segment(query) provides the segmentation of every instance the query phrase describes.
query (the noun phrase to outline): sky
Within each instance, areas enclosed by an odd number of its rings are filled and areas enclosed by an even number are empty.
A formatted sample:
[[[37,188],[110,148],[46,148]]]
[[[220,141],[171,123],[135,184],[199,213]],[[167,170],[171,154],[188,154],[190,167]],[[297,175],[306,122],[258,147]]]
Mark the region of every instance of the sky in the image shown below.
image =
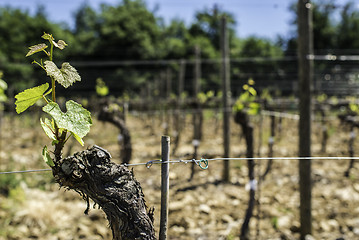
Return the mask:
[[[216,3],[220,8],[233,14],[237,23],[236,28],[237,36],[241,38],[255,35],[255,36],[268,38],[274,40],[276,36],[289,34],[291,29],[290,22],[294,15],[289,11],[289,7],[292,2],[297,0],[144,0],[149,10],[156,10],[156,16],[162,17],[165,21],[165,23],[169,23],[171,19],[176,18],[184,20],[186,24],[190,24],[194,19],[195,13],[206,8],[212,8]],[[120,0],[0,0],[0,7],[9,6],[29,10],[30,14],[34,13],[38,5],[43,5],[50,20],[56,22],[66,22],[69,26],[73,26],[73,14],[82,4],[86,3],[95,9],[99,9],[100,4],[103,3],[114,5],[120,2]],[[335,0],[341,3],[348,0]],[[359,0],[354,0],[354,2],[359,2]]]

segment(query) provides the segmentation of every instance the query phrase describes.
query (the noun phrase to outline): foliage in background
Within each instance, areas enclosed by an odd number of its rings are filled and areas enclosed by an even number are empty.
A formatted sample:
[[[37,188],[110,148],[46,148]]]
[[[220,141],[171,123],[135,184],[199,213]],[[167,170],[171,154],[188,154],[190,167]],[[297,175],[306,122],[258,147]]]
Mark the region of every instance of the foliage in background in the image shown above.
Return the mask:
[[[27,61],[23,58],[23,54],[26,50],[26,46],[34,45],[37,41],[38,37],[44,32],[51,32],[54,34],[64,36],[70,42],[72,42],[73,36],[70,32],[59,25],[50,22],[47,18],[43,8],[39,7],[34,15],[32,16],[27,12],[19,9],[5,8],[0,8],[0,65],[6,76],[7,82],[10,88],[17,90],[23,89],[33,85],[38,80],[37,71],[27,64]],[[60,55],[58,59],[62,59],[64,57]]]
[[[260,105],[257,101],[256,103],[257,96],[257,92],[254,88],[255,83],[253,79],[249,79],[247,83],[243,85],[243,89],[244,91],[238,98],[235,103],[233,107],[233,112],[245,111],[250,115],[257,115],[260,110]]]
[[[231,51],[231,57],[238,58],[246,47],[245,40],[239,39],[234,32],[235,21],[232,15],[216,6],[212,9],[206,8],[197,12],[193,22],[187,25],[182,20],[174,19],[169,25],[165,25],[163,19],[157,16],[155,11],[150,11],[143,0],[123,0],[114,5],[102,4],[100,10],[96,11],[89,5],[85,3],[74,13],[75,27],[71,30],[64,25],[56,24],[49,22],[44,9],[39,7],[37,13],[33,16],[26,12],[18,9],[0,8],[0,64],[6,74],[9,85],[17,92],[32,85],[37,81],[46,81],[38,70],[28,66],[23,58],[24,46],[34,45],[38,36],[44,32],[51,32],[55,35],[64,36],[69,44],[69,52],[55,58],[60,61],[70,58],[74,61],[107,61],[112,60],[121,61],[134,60],[181,59],[194,59],[195,53],[195,47],[199,47],[201,59],[217,59],[220,55],[219,38],[220,34],[219,23],[221,16],[227,16],[228,21]],[[121,68],[107,68],[100,72],[96,68],[78,68],[82,76],[87,79],[87,85],[80,83],[74,87],[74,92],[78,88],[85,88],[94,89],[97,77],[105,77],[107,86],[119,95],[125,92],[139,94],[142,90],[145,83],[152,82],[159,78],[158,73],[163,69],[161,65],[148,67],[143,65],[139,66],[127,65],[125,71]],[[214,67],[207,64],[201,64],[202,72],[206,73],[201,82],[203,91],[216,90],[220,89],[220,81],[218,77],[219,65]],[[189,63],[186,67],[185,89],[191,96],[190,82],[192,78],[193,66]],[[274,46],[269,40],[267,47]],[[260,43],[256,49],[264,47]],[[263,49],[262,53],[268,51]]]
[[[2,79],[3,77],[3,73],[4,72],[0,71],[0,111],[3,110],[3,101],[4,103],[7,99],[7,96],[5,92],[7,90],[8,86],[6,82]]]
[[[101,97],[107,96],[109,93],[109,89],[106,84],[102,79],[103,78],[97,78],[96,83],[96,87],[95,85],[97,95]]]
[[[173,19],[167,26],[155,11],[150,10],[142,0],[123,0],[113,5],[102,4],[98,11],[85,2],[74,14],[75,26],[71,30],[64,25],[51,23],[47,18],[45,9],[39,7],[36,13],[32,15],[25,11],[9,8],[0,8],[0,67],[5,73],[9,88],[18,91],[32,85],[37,81],[45,81],[38,71],[26,65],[22,54],[24,50],[23,46],[35,45],[37,37],[44,32],[51,32],[55,35],[64,36],[69,44],[70,51],[56,59],[63,61],[70,57],[73,61],[126,61],[176,59],[184,59],[193,60],[195,56],[195,47],[200,48],[201,59],[218,59],[220,55],[220,16],[226,16],[228,21],[230,52],[230,57],[235,59],[251,58],[251,61],[231,61],[232,90],[235,95],[239,95],[243,79],[255,78],[258,85],[264,81],[268,82],[282,79],[293,79],[292,75],[296,70],[296,63],[290,68],[287,61],[279,62],[266,60],[286,55],[293,56],[296,52],[296,19],[295,4],[292,8],[293,17],[292,26],[292,31],[284,36],[278,36],[277,42],[256,36],[245,38],[239,38],[235,33],[234,28],[236,23],[231,13],[224,11],[216,5],[211,8],[206,8],[198,11],[191,23],[186,24],[180,19]],[[314,48],[320,51],[330,49],[333,53],[346,49],[357,49],[359,36],[359,12],[353,3],[348,3],[339,9],[333,0],[314,1],[313,6]],[[94,67],[78,68],[82,76],[88,79],[86,85],[81,83],[74,87],[74,91],[81,89],[94,89],[97,77],[105,77],[107,86],[111,89],[111,93],[118,96],[125,92],[132,94],[145,93],[144,84],[152,84],[160,78],[160,73],[163,69],[162,64],[148,66],[144,65],[129,65],[117,67],[108,67],[98,68],[94,63]],[[212,90],[216,92],[220,89],[219,64],[201,64],[202,71],[201,90],[205,92]],[[185,91],[192,95],[193,64],[186,64]],[[327,66],[317,65],[318,71],[325,71]],[[178,67],[171,64],[171,68],[178,71]]]

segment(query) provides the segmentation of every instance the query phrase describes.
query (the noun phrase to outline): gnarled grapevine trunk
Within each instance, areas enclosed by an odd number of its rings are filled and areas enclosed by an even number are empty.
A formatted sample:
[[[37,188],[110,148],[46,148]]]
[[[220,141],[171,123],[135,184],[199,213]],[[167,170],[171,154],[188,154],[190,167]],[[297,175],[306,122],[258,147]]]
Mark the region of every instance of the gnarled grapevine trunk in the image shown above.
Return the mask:
[[[114,111],[110,111],[108,102],[101,107],[100,112],[98,116],[99,121],[109,122],[113,124],[120,130],[121,134],[123,137],[123,149],[121,149],[121,154],[123,164],[124,163],[129,163],[131,159],[132,153],[132,149],[131,138],[130,133],[125,123],[124,119],[118,112]]]
[[[72,156],[58,160],[52,170],[56,181],[63,187],[74,190],[79,193],[88,202],[89,198],[102,208],[108,219],[113,235],[113,240],[147,239],[149,240],[156,239],[153,226],[153,213],[151,210],[147,213],[144,197],[140,184],[134,177],[132,172],[122,165],[118,165],[110,161],[111,156],[107,151],[99,147],[95,146],[87,150],[76,153]]]
[[[250,190],[249,191],[249,198],[248,205],[243,223],[241,228],[240,237],[241,240],[245,240],[249,239],[249,225],[251,217],[252,217],[255,203],[255,192],[256,188],[255,183],[255,177],[254,173],[255,163],[253,159],[247,160],[248,172]],[[248,115],[244,112],[240,111],[235,114],[235,122],[241,125],[243,133],[245,137],[247,147],[246,154],[246,158],[254,158],[253,133],[253,126],[250,124]]]

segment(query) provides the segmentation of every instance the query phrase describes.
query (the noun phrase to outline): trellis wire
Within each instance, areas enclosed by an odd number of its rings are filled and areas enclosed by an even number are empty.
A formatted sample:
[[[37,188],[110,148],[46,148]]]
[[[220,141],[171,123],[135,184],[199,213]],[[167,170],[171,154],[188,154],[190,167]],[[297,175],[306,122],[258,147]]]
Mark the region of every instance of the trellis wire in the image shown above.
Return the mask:
[[[190,114],[197,113],[204,110],[210,110],[218,112],[222,112],[226,111],[228,112],[232,112],[232,108],[205,108],[201,109],[189,108],[183,109],[177,108],[175,109],[168,109],[166,110],[167,112],[188,113]],[[298,114],[283,112],[265,110],[261,110],[259,114],[263,115],[264,116],[271,116],[289,119],[294,120],[299,120],[300,118],[299,114]],[[158,115],[162,114],[165,110],[161,109],[163,110],[133,110],[129,111],[131,114],[135,116],[143,114],[152,115]],[[323,119],[326,121],[333,121],[338,119],[338,117],[334,116],[328,116],[317,118],[319,117],[313,116],[312,119],[314,121],[318,121]]]
[[[186,164],[190,163],[194,163],[202,169],[206,169],[210,166],[208,162],[213,161],[222,161],[229,160],[233,161],[256,160],[359,160],[359,157],[256,157],[252,158],[213,158],[189,159],[185,160],[181,159],[171,159],[167,161],[163,161],[158,159],[149,161],[142,163],[124,164],[120,164],[127,167],[138,166],[145,166],[150,169],[153,164],[173,164],[182,163]],[[24,173],[43,172],[47,171],[51,171],[51,169],[39,169],[35,170],[14,171],[0,172],[0,174],[7,174]]]

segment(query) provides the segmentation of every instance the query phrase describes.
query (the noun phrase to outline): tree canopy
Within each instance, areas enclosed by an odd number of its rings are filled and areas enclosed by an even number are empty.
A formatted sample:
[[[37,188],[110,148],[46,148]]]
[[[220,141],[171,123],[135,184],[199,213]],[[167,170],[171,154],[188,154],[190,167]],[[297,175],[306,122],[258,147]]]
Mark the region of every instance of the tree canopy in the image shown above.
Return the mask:
[[[220,20],[223,15],[227,18],[230,48],[230,57],[234,59],[245,58],[256,58],[260,57],[271,58],[295,53],[296,47],[296,31],[292,32],[286,36],[278,36],[277,42],[254,36],[240,39],[235,33],[234,28],[236,23],[232,14],[223,10],[215,5],[211,8],[206,8],[196,12],[193,22],[186,24],[180,19],[173,19],[167,26],[155,11],[150,11],[144,0],[123,0],[114,5],[102,4],[97,11],[85,2],[74,14],[74,28],[70,30],[67,26],[50,22],[46,13],[46,9],[39,7],[37,12],[33,16],[26,11],[10,8],[0,8],[0,67],[5,73],[10,86],[19,91],[38,79],[36,67],[30,66],[24,56],[27,51],[26,47],[32,45],[45,31],[67,40],[70,44],[69,50],[59,60],[70,58],[73,61],[83,63],[79,70],[88,82],[78,86],[94,90],[97,77],[102,77],[108,84],[110,88],[120,92],[127,91],[140,92],[146,82],[154,81],[162,76],[164,71],[173,70],[178,71],[179,66],[175,64],[164,65],[154,62],[158,60],[173,60],[188,59],[190,64],[186,66],[186,84],[191,82],[194,77],[194,71],[193,60],[196,55],[196,49],[200,49],[200,59],[215,60],[220,58]],[[324,50],[357,49],[359,45],[359,13],[353,3],[348,3],[344,6],[337,6],[334,0],[314,1],[313,17],[314,31],[314,48]],[[260,66],[256,62],[235,64],[232,70],[234,85],[242,86],[237,81],[247,81],[246,77],[251,76],[256,80],[250,73],[265,74],[271,69],[278,68],[278,63],[268,61]],[[201,82],[204,90],[218,90],[220,85],[219,74],[220,64],[214,64],[210,65],[203,61],[201,65],[202,71]],[[84,66],[89,62],[125,62],[121,65],[105,66],[96,65]],[[145,65],[131,64],[137,61],[153,61],[154,65]],[[297,23],[294,3],[292,7],[293,17],[293,27]]]

